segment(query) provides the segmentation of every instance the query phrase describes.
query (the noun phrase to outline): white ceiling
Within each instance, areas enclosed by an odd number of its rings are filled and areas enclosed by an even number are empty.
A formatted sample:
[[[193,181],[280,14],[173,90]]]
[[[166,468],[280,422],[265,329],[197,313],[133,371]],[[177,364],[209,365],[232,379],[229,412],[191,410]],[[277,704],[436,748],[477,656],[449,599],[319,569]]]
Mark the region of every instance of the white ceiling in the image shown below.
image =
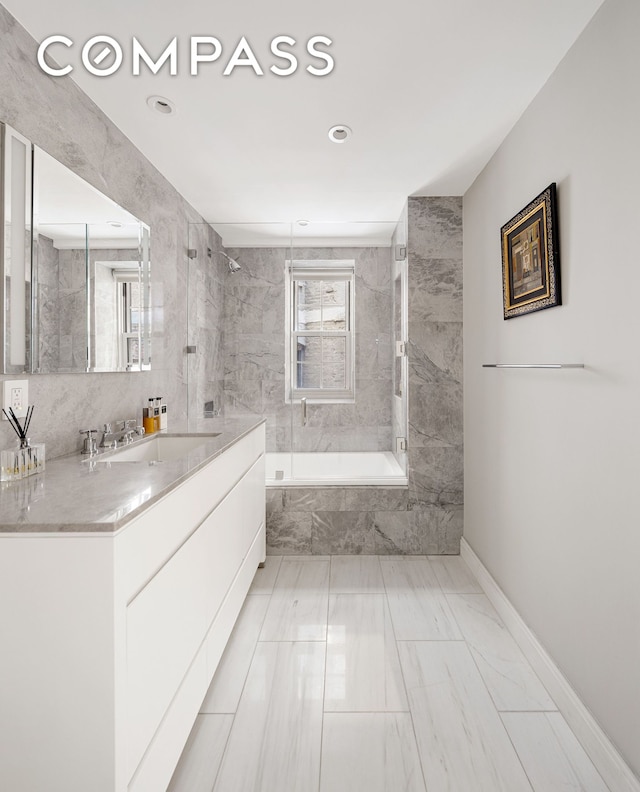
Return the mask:
[[[604,0],[328,0],[311,3],[301,0],[253,1],[225,0],[117,0],[79,5],[69,0],[1,0],[39,42],[50,34],[65,34],[76,42],[70,63],[79,64],[79,48],[94,34],[113,35],[125,48],[122,68],[110,77],[92,77],[79,65],[72,74],[77,83],[207,220],[221,222],[289,222],[301,218],[326,221],[396,221],[408,195],[460,195],[465,192]],[[179,44],[179,75],[131,75],[131,37],[135,35],[155,58],[175,35]],[[197,78],[188,73],[190,35],[213,35],[221,40],[224,50],[219,62],[203,65]],[[313,77],[304,70],[309,63],[321,66],[304,52],[307,39],[316,33],[330,36],[336,67],[328,77]],[[271,39],[286,34],[296,38],[300,67],[292,77],[277,77],[268,71],[271,64],[284,66],[269,53]],[[221,76],[225,63],[244,34],[266,73],[260,78],[248,67],[237,68],[230,77]],[[177,111],[172,117],[153,113],[145,103],[148,95],[164,95],[175,103]],[[352,140],[338,145],[330,142],[326,133],[333,124],[348,124],[353,130]],[[59,46],[53,49],[60,62],[67,51]]]

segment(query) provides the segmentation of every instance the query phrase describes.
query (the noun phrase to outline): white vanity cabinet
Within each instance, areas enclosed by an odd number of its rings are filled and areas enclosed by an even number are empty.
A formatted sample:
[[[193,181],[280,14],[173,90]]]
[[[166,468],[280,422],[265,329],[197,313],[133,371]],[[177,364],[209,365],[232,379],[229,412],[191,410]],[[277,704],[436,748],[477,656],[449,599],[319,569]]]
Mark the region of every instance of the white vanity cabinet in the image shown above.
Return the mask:
[[[264,424],[260,424],[114,533],[3,534],[0,541],[1,641],[0,673],[4,677],[0,707],[0,788],[17,792],[163,792],[166,788],[258,566],[265,558]]]

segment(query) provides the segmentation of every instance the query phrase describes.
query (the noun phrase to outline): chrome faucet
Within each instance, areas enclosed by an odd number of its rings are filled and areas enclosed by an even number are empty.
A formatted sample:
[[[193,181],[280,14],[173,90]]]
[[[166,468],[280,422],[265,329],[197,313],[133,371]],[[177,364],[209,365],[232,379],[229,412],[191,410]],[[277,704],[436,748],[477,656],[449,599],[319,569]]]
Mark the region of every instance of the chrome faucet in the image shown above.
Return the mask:
[[[127,419],[129,420],[115,422],[121,427],[114,431],[112,424],[108,422],[104,424],[102,437],[100,443],[100,448],[117,448],[119,444],[128,444],[134,441],[134,434],[143,435],[145,430],[137,424],[136,419]]]
[[[101,439],[99,445],[100,448],[105,448],[116,447],[116,443],[117,444],[112,432],[112,427],[111,423],[105,423],[103,427],[103,431]]]
[[[134,442],[134,434],[143,435],[144,433],[144,428],[138,425],[137,419],[129,419],[123,422],[123,438],[125,443],[129,443]]]

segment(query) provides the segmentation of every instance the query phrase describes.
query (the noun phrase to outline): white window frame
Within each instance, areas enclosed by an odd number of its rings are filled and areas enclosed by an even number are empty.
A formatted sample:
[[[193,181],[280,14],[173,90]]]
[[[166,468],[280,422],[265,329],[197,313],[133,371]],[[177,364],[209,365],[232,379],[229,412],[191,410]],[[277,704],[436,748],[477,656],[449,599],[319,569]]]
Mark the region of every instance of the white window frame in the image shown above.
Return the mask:
[[[143,304],[138,305],[139,321],[138,330],[132,332],[128,327],[128,308],[129,310],[127,284],[138,282],[142,291],[141,269],[138,261],[95,261],[96,265],[102,265],[111,269],[112,278],[116,288],[116,317],[118,332],[117,350],[118,360],[117,366],[119,370],[149,369],[150,365],[144,365],[141,361],[143,340],[141,330],[142,326]],[[138,340],[139,360],[134,364],[129,356],[129,339]]]
[[[285,273],[286,295],[286,357],[287,403],[299,403],[302,397],[311,402],[334,403],[349,403],[355,401],[355,287],[354,260],[321,260],[307,261],[293,260],[287,262]],[[311,280],[344,281],[347,285],[346,308],[346,329],[342,331],[295,331],[296,307],[296,298],[294,284],[297,280]],[[345,389],[311,388],[297,388],[297,339],[299,335],[307,337],[345,337]]]

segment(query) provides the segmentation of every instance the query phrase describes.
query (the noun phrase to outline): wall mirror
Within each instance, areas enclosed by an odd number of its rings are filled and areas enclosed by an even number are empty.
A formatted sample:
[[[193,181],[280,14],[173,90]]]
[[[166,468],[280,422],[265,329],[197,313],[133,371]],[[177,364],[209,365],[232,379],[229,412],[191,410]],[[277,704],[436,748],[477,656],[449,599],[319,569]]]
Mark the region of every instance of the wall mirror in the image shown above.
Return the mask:
[[[25,168],[15,167],[24,151],[16,150],[13,130],[4,127],[3,163],[11,156],[10,167],[5,167],[2,176],[5,199],[3,203],[4,251],[3,272],[4,306],[2,347],[4,358],[3,372],[64,373],[110,371],[142,371],[150,368],[150,231],[146,225],[38,147],[29,145]],[[24,192],[27,207],[24,218],[12,208],[21,204]],[[24,251],[16,244],[6,244],[25,237]],[[16,186],[24,176],[23,191]]]

